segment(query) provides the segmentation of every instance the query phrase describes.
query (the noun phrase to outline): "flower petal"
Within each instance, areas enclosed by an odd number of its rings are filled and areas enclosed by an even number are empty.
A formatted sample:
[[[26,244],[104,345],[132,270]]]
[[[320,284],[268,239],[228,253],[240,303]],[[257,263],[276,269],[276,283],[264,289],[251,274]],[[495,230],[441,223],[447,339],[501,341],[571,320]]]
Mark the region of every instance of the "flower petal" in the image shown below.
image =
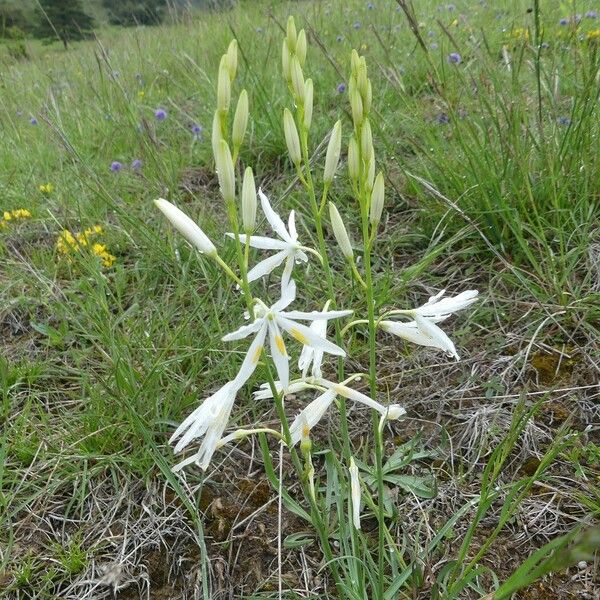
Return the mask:
[[[337,393],[333,390],[329,389],[307,405],[296,417],[290,427],[291,441],[293,446],[301,440],[303,424],[307,423],[310,430],[319,422],[335,398]]]
[[[290,280],[288,286],[282,289],[282,294],[280,299],[276,303],[272,305],[271,310],[276,313],[282,311],[294,301],[296,297],[296,285],[294,280]]]
[[[324,352],[338,356],[346,356],[345,351],[337,345],[318,335],[308,327],[304,325],[283,317],[285,313],[281,313],[276,316],[276,320],[279,325],[293,337],[298,341],[304,345],[308,345]]]
[[[288,311],[284,314],[286,318],[294,320],[301,320],[322,321],[332,319],[347,317],[353,314],[353,310],[342,310],[338,311],[328,311],[330,312],[312,311],[307,312],[301,311]]]
[[[467,290],[453,297],[442,298],[444,290],[438,294],[430,298],[428,302],[415,310],[414,313],[424,317],[430,317],[440,315],[448,315],[468,307],[477,300],[478,290]]]
[[[288,226],[289,234],[292,240],[296,241],[298,237],[296,228],[295,223],[295,212],[296,211],[292,210],[289,215],[288,222]]]
[[[267,330],[267,324],[263,321],[262,325],[248,350],[238,373],[232,383],[239,389],[246,383],[256,368],[262,353]]]
[[[287,392],[289,384],[289,359],[282,336],[277,323],[275,319],[268,321],[270,347],[272,356],[283,391]]]
[[[459,361],[459,356],[456,351],[454,344],[441,328],[431,321],[417,314],[415,316],[415,320],[420,331],[425,335],[435,342],[435,346],[445,351]]]
[[[257,332],[263,324],[263,319],[259,318],[250,324],[241,326],[240,328],[235,331],[225,335],[221,339],[226,342],[233,341],[245,338],[252,334]]]
[[[293,242],[283,222],[277,213],[273,210],[267,197],[260,188],[258,192],[261,203],[262,209],[273,231],[279,235],[281,239],[289,243]]]
[[[254,248],[268,250],[281,250],[286,249],[290,246],[287,242],[264,236],[258,236],[252,235],[249,239],[249,245]],[[245,234],[239,234],[240,243],[245,244],[247,237]],[[225,233],[229,237],[235,239],[235,235],[232,233]]]
[[[293,254],[288,254],[285,262],[285,266],[282,274],[281,283],[281,289],[284,290],[289,286],[293,269],[295,263]]]
[[[269,274],[276,268],[286,259],[287,251],[281,251],[263,260],[253,267],[248,273],[248,281],[251,282],[261,278]]]

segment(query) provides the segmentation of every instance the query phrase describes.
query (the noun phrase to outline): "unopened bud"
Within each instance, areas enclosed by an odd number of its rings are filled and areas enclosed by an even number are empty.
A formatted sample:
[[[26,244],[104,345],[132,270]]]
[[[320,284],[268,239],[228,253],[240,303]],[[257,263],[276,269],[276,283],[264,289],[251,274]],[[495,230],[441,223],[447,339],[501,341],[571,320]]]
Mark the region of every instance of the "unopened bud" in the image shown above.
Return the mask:
[[[196,223],[182,211],[171,203],[161,198],[154,201],[156,205],[167,218],[174,227],[195,247],[201,252],[211,256],[216,256],[217,252],[215,246]]]
[[[369,79],[367,86],[367,92],[365,96],[363,98],[363,105],[364,113],[367,117],[369,113],[371,108],[372,102],[372,87],[371,82]]]
[[[351,52],[351,73],[355,75],[355,77],[358,73],[358,72],[360,65],[360,58],[356,50],[354,48]]]
[[[213,154],[215,161],[219,150],[219,146],[221,139],[222,141],[221,123],[218,111],[216,111],[213,116],[212,129],[212,135],[211,139]]]
[[[313,108],[313,101],[314,89],[312,79],[308,79],[305,81],[304,92],[304,126],[306,130],[310,129],[311,124],[312,120]]]
[[[306,34],[304,29],[302,29],[297,36],[297,40],[295,52],[301,66],[303,67],[305,63],[307,51],[307,41]]]
[[[237,51],[238,47],[237,40],[233,39],[230,43],[226,54],[230,81],[234,81],[237,72],[238,56]]]
[[[371,196],[370,211],[370,221],[372,225],[377,225],[380,221],[384,205],[384,181],[383,174],[379,172],[375,180]]]
[[[218,151],[215,157],[220,190],[223,197],[228,203],[235,199],[235,180],[234,167],[230,150],[226,141],[221,139],[219,143]]]
[[[302,71],[298,58],[294,56],[291,61],[290,69],[291,71],[292,89],[293,89],[296,101],[300,104],[304,104],[305,87],[304,83],[304,79]]]
[[[257,206],[257,197],[255,183],[252,169],[251,167],[247,167],[244,174],[242,189],[242,219],[244,230],[247,235],[251,234],[255,226]]]
[[[373,189],[375,177],[375,161],[374,154],[372,154],[367,161],[367,188],[369,191]]]
[[[291,81],[291,72],[290,68],[291,62],[291,56],[286,39],[284,39],[282,46],[282,67],[283,75],[286,81]]]
[[[312,443],[310,437],[310,427],[306,415],[303,415],[301,426],[301,438],[300,447],[301,453],[305,456],[310,454],[312,447]]]
[[[358,127],[362,123],[363,119],[363,105],[361,97],[357,89],[353,87],[353,89],[349,91],[352,116],[355,127]]]
[[[360,158],[359,153],[358,144],[354,135],[350,139],[348,149],[348,167],[349,175],[352,180],[358,180],[360,173]]]
[[[285,139],[290,157],[293,163],[297,165],[301,162],[301,150],[298,132],[292,115],[289,109],[285,108],[283,118]]]
[[[244,138],[247,126],[249,111],[248,95],[246,90],[244,89],[240,94],[236,108],[232,129],[232,141],[234,149],[240,148]]]
[[[334,126],[330,136],[326,156],[324,174],[324,182],[327,184],[331,184],[338,166],[341,150],[342,125],[339,119]]]
[[[290,52],[295,54],[297,42],[297,37],[295,24],[293,16],[289,16],[287,21],[286,36],[286,41]]]
[[[220,63],[218,75],[217,104],[217,108],[221,114],[226,114],[229,110],[231,95],[231,84],[229,66],[227,55],[223,55]]]
[[[361,129],[361,148],[362,154],[365,158],[370,156],[374,154],[371,128],[369,120],[365,119]]]
[[[350,260],[353,258],[353,252],[350,240],[346,229],[342,219],[335,205],[331,202],[329,202],[329,211],[331,223],[334,235],[344,257]]]

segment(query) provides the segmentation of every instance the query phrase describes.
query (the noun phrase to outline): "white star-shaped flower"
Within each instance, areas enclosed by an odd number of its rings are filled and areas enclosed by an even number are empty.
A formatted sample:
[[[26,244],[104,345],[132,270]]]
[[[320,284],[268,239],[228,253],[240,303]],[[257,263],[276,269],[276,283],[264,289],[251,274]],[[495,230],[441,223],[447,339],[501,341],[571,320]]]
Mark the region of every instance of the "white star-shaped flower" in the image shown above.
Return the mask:
[[[292,209],[289,215],[287,228],[278,214],[273,210],[266,195],[259,189],[258,193],[260,198],[262,209],[273,231],[280,239],[262,236],[239,234],[240,243],[246,244],[247,239],[250,246],[263,250],[276,250],[277,252],[255,265],[248,273],[248,281],[252,282],[265,276],[285,262],[281,283],[281,289],[284,290],[289,284],[294,265],[298,262],[308,262],[306,251],[318,254],[314,250],[302,246],[298,239],[295,223],[295,213]],[[229,232],[227,236],[234,237]]]

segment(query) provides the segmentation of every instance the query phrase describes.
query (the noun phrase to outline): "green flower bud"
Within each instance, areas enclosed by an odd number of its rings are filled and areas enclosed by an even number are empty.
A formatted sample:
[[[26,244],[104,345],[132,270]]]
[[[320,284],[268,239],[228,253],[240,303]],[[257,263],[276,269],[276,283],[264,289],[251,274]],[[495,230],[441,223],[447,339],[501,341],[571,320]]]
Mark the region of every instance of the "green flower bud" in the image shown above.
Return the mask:
[[[375,180],[371,197],[370,210],[369,218],[372,225],[377,225],[380,221],[384,205],[384,181],[383,174],[379,172]]]
[[[306,130],[310,129],[311,124],[312,120],[313,108],[313,99],[314,91],[312,79],[308,79],[305,81],[304,92],[304,126]]]
[[[303,28],[299,33],[297,37],[297,41],[296,46],[295,53],[302,68],[305,63],[307,51],[307,40],[305,32]]]
[[[358,144],[354,135],[350,139],[348,149],[348,169],[350,178],[355,181],[359,179],[360,175],[360,158]]]
[[[235,78],[237,70],[238,59],[237,52],[238,45],[235,39],[230,42],[226,55],[230,80],[232,82]]]
[[[334,126],[330,136],[326,156],[324,174],[324,180],[325,184],[331,184],[338,166],[341,150],[342,125],[339,119]]]
[[[220,63],[218,75],[217,104],[217,108],[221,114],[227,114],[229,110],[231,95],[231,84],[229,66],[227,55],[223,55]]]
[[[257,197],[255,183],[252,169],[251,167],[247,167],[244,174],[242,189],[242,220],[245,233],[249,236],[253,231],[255,227],[257,205]]]
[[[234,149],[238,149],[242,144],[245,134],[247,126],[249,111],[248,93],[244,88],[240,94],[235,112],[232,130],[232,141]]]
[[[329,202],[329,211],[331,223],[334,235],[344,257],[350,260],[353,259],[353,252],[350,240],[345,226],[337,208],[332,202]]]
[[[297,103],[304,105],[305,88],[304,79],[302,71],[298,58],[294,56],[291,61],[290,69],[291,73],[292,86]]]
[[[296,49],[297,39],[296,29],[294,20],[293,16],[289,16],[287,22],[286,35],[286,39],[287,43],[290,53],[295,53]]]
[[[231,202],[235,200],[235,177],[233,161],[229,147],[226,141],[221,139],[218,146],[218,151],[215,157],[218,177],[221,193],[226,202]]]
[[[285,138],[291,160],[296,165],[300,164],[301,160],[301,150],[298,132],[291,112],[285,107],[283,118]]]

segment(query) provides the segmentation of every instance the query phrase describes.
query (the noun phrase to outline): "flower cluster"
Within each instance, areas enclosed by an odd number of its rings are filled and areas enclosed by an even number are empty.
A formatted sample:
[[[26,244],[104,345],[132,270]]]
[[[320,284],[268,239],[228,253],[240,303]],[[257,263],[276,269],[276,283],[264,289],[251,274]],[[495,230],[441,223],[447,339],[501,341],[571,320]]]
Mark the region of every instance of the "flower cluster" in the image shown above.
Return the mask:
[[[30,211],[26,209],[16,209],[11,211],[4,211],[2,217],[0,220],[0,228],[4,228],[10,223],[15,221],[24,219],[31,218],[32,215]]]
[[[103,266],[109,268],[116,262],[116,257],[108,252],[106,245],[93,240],[98,236],[104,233],[103,229],[100,225],[96,225],[81,232],[73,234],[70,230],[65,230],[60,234],[56,243],[57,251],[70,259],[73,255],[80,252],[84,249],[88,249],[94,255],[100,258]]]
[[[170,437],[176,454],[201,438],[200,447],[173,469],[178,470],[193,463],[206,470],[215,451],[227,443],[258,431],[275,433],[291,447],[301,441],[301,450],[310,467],[310,433],[338,397],[365,405],[380,414],[380,433],[386,421],[401,418],[406,414],[404,408],[396,404],[384,405],[373,398],[376,390],[372,384],[370,396],[349,386],[361,375],[344,376],[333,382],[322,375],[325,354],[344,358],[347,352],[341,346],[343,330],[367,322],[373,344],[377,328],[419,345],[440,349],[458,360],[457,349],[438,324],[474,302],[478,292],[471,290],[453,297],[444,297],[444,290],[418,308],[387,311],[377,322],[370,307],[368,319],[357,319],[338,332],[335,344],[327,338],[327,323],[349,317],[355,310],[330,310],[331,303],[335,302],[333,285],[329,286],[329,298],[321,311],[295,310],[289,307],[296,301],[298,288],[293,275],[297,265],[309,263],[309,254],[316,256],[330,283],[332,277],[325,255],[329,249],[324,242],[321,217],[328,206],[333,233],[353,275],[366,291],[371,305],[373,291],[370,267],[370,253],[384,209],[385,185],[383,172],[377,174],[369,115],[372,99],[372,90],[365,59],[353,51],[348,90],[354,128],[348,150],[348,169],[353,190],[358,200],[362,216],[366,266],[365,277],[361,276],[347,229],[336,206],[327,202],[327,193],[334,180],[341,154],[342,126],[339,120],[331,131],[325,159],[322,200],[319,206],[314,193],[306,142],[312,119],[313,101],[313,81],[304,78],[303,69],[307,53],[305,31],[296,32],[294,21],[290,17],[282,49],[283,73],[294,101],[294,114],[286,108],[283,114],[284,134],[291,162],[310,197],[320,245],[318,251],[300,243],[294,211],[290,212],[286,224],[261,189],[256,190],[252,168],[245,168],[241,189],[236,189],[236,161],[245,135],[249,113],[248,96],[245,90],[240,93],[234,117],[230,119],[231,89],[237,68],[237,43],[232,42],[220,62],[217,83],[217,108],[213,120],[212,143],[220,189],[233,231],[225,235],[236,245],[239,272],[224,262],[215,245],[192,219],[165,199],[155,200],[156,205],[175,228],[205,257],[221,267],[242,293],[246,302],[246,323],[221,338],[224,343],[251,338],[235,377],[226,382],[183,421]],[[224,436],[237,395],[255,372],[262,359],[274,367],[267,370],[268,378],[253,394],[256,399],[275,399],[283,412],[283,400],[287,394],[314,390],[318,394],[295,417],[288,428],[283,416],[283,434],[265,429],[240,429]],[[279,297],[274,303],[257,297],[250,287],[272,273],[280,273]],[[259,203],[273,236],[256,235],[256,214]],[[290,375],[289,342],[300,344],[297,376]],[[254,265],[250,264],[250,248],[273,252]],[[354,502],[355,527],[359,527],[360,502]],[[357,472],[353,470],[354,497],[357,492]]]
[[[54,191],[54,187],[52,183],[48,183],[44,184],[40,184],[38,188],[41,193],[45,195],[49,195],[50,194]]]

